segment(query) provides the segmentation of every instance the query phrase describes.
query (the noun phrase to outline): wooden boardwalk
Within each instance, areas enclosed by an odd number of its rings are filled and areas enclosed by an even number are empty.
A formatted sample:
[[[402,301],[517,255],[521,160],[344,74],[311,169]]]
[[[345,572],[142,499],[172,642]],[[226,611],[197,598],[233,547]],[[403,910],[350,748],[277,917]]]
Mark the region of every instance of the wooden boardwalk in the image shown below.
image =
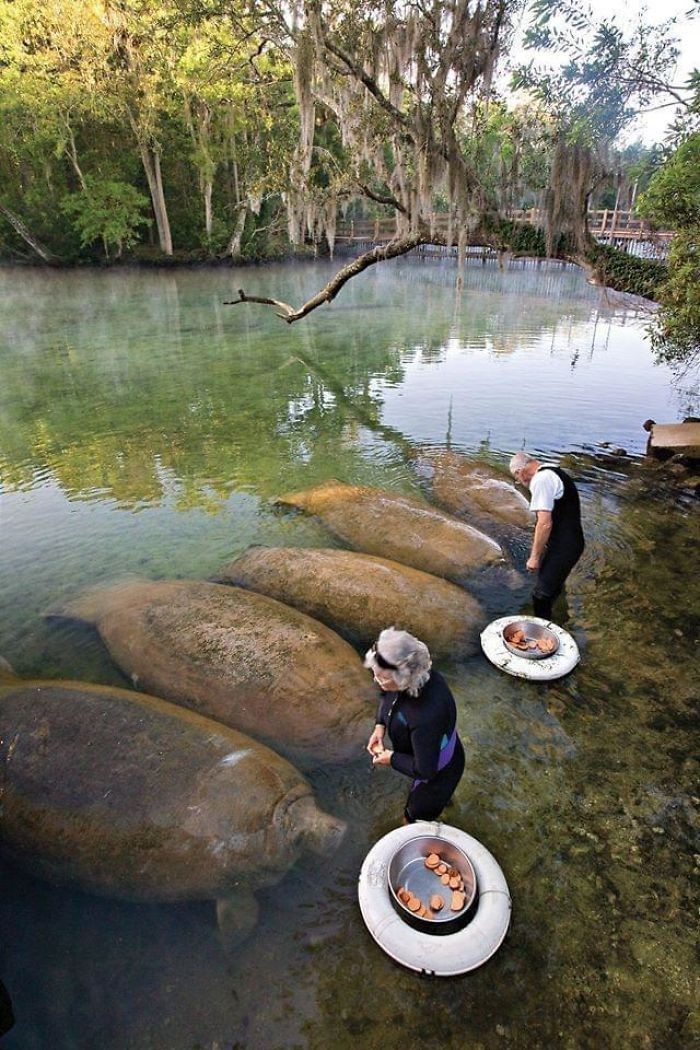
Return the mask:
[[[589,210],[589,229],[594,238],[600,243],[612,244],[634,254],[642,254],[664,259],[673,235],[670,231],[652,231],[648,224],[628,210]],[[395,219],[365,219],[339,223],[336,232],[336,243],[360,242],[370,244],[386,243],[394,238],[397,232]],[[514,211],[509,217],[516,222],[525,222],[536,225],[542,220],[539,209]],[[448,216],[437,212],[433,217],[435,232],[444,235],[448,235]]]
[[[700,459],[700,422],[694,421],[685,421],[680,423],[658,424],[650,420],[649,425],[643,424],[650,434],[647,446],[647,453],[663,458],[676,454],[695,459]]]

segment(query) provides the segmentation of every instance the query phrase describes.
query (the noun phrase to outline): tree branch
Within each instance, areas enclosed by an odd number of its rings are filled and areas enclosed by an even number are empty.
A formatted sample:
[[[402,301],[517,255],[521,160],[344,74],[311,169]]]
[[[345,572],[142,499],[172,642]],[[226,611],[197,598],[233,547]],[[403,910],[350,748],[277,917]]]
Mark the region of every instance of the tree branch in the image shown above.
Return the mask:
[[[321,39],[324,47],[344,64],[348,70],[357,80],[361,82],[378,103],[396,122],[402,126],[413,142],[414,135],[413,130],[405,115],[394,106],[380,89],[376,81],[358,65],[354,62],[351,57],[338,46],[333,43],[325,33],[321,33]]]
[[[347,282],[372,265],[403,255],[424,244],[431,244],[445,247],[449,246],[446,237],[436,233],[431,233],[425,228],[418,232],[397,238],[385,244],[376,246],[351,261],[339,270],[320,291],[297,309],[284,302],[266,297],[249,296],[242,290],[238,290],[239,298],[231,301],[225,301],[223,305],[236,305],[249,302],[278,307],[278,317],[290,324],[306,316],[324,303],[330,303]],[[468,240],[469,244],[491,247],[496,247],[493,235],[483,229],[478,229],[473,231]]]
[[[281,301],[264,297],[249,296],[239,288],[239,298],[231,301],[225,301],[223,305],[235,305],[247,302],[253,302],[277,307],[279,317],[290,324],[306,316],[324,303],[330,303],[347,282],[369,267],[383,261],[403,255],[422,244],[431,243],[441,243],[426,233],[416,233],[405,237],[396,239],[383,245],[378,245],[358,257],[339,270],[319,292],[297,309]]]
[[[277,316],[290,322],[296,318],[290,317],[295,312],[293,307],[288,304],[281,301],[265,297],[248,296],[242,289],[238,289],[239,298],[236,300],[228,301],[224,301],[222,305],[236,305],[240,303],[250,302],[273,306],[277,307],[280,311]]]
[[[382,195],[373,191],[363,183],[358,182],[358,186],[364,195],[377,203],[393,207],[398,211],[407,215],[407,208],[396,198],[392,194]]]
[[[56,258],[42,243],[39,239],[29,228],[23,220],[8,207],[4,203],[0,202],[0,213],[9,223],[20,237],[41,257],[43,261],[49,264],[57,262]]]

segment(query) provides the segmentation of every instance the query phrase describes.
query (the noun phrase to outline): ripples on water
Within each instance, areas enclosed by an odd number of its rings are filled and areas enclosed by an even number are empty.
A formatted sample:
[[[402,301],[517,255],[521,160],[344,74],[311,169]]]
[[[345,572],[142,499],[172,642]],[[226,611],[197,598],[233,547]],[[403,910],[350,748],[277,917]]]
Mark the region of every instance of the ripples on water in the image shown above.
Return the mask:
[[[83,586],[130,572],[152,577],[206,577],[251,543],[333,545],[315,521],[272,509],[274,495],[332,478],[421,494],[411,460],[419,446],[452,447],[502,464],[521,446],[562,461],[580,480],[588,547],[569,587],[570,626],[582,649],[582,664],[566,680],[539,686],[502,676],[480,657],[443,667],[457,698],[468,767],[448,819],[486,842],[503,865],[514,897],[513,927],[503,948],[485,968],[459,980],[427,982],[394,966],[371,941],[356,909],[356,874],[370,845],[398,821],[406,789],[397,777],[358,763],[310,775],[320,803],[349,821],[350,831],[337,856],[322,864],[305,858],[277,888],[262,892],[263,918],[250,944],[226,957],[217,941],[211,904],[128,905],[46,885],[0,868],[1,974],[12,994],[19,1023],[3,1044],[9,1048],[122,1047],[369,1047],[688,1047],[697,1033],[692,1015],[691,869],[693,817],[697,615],[697,513],[691,497],[666,474],[643,466],[643,418],[672,419],[697,409],[691,385],[650,362],[643,309],[610,301],[573,270],[468,268],[463,292],[455,293],[453,265],[430,260],[381,267],[353,281],[333,306],[290,328],[262,308],[221,306],[237,286],[299,303],[329,275],[326,265],[224,271],[49,274],[0,270],[0,450],[3,607],[0,613],[0,652],[23,674],[125,684],[92,630],[41,618]]]

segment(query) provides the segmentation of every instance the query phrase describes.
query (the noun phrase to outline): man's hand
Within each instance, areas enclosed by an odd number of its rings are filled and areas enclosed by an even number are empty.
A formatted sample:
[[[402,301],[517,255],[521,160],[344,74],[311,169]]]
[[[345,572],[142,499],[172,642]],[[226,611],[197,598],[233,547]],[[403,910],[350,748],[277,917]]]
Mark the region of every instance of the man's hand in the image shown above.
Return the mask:
[[[388,766],[391,764],[391,758],[394,750],[384,749],[373,754],[373,765]]]
[[[385,729],[384,725],[376,725],[369,739],[366,749],[373,756],[378,752],[382,751],[384,746],[383,741]]]
[[[526,563],[526,569],[531,572],[534,572],[538,570],[540,565],[540,557],[531,555],[528,559]]]

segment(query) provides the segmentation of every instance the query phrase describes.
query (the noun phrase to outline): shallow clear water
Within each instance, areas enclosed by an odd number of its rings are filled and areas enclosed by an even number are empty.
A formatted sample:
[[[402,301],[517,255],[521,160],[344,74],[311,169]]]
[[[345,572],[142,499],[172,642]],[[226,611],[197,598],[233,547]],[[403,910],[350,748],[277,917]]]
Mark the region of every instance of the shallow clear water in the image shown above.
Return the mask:
[[[2,1044],[10,1048],[38,1048],[366,1047],[688,1047],[700,1033],[693,1007],[692,874],[696,765],[697,509],[681,479],[642,463],[644,418],[669,421],[699,410],[692,379],[653,365],[644,336],[645,312],[588,286],[576,269],[469,267],[463,290],[455,291],[453,263],[428,260],[378,266],[350,283],[334,304],[289,327],[262,306],[222,306],[239,288],[299,303],[332,272],[322,263],[241,270],[77,272],[0,271],[0,652],[20,674],[126,684],[92,630],[41,618],[86,585],[133,572],[155,578],[208,576],[251,543],[333,545],[320,523],[273,509],[274,495],[333,477],[419,494],[411,457],[420,446],[451,447],[503,464],[520,447],[561,458],[580,481],[588,548],[569,584],[570,625],[583,658],[573,675],[545,687],[507,678],[479,657],[443,667],[457,698],[468,767],[447,819],[483,840],[502,864],[514,899],[513,925],[504,946],[485,968],[458,980],[428,981],[392,965],[365,931],[356,903],[357,872],[371,844],[399,821],[405,788],[398,776],[358,763],[310,775],[318,799],[351,826],[340,852],[329,862],[301,861],[275,889],[262,892],[263,918],[248,944],[228,955],[219,947],[211,903],[131,905],[48,886],[5,866],[0,869],[0,975],[11,993],[18,1023]]]

